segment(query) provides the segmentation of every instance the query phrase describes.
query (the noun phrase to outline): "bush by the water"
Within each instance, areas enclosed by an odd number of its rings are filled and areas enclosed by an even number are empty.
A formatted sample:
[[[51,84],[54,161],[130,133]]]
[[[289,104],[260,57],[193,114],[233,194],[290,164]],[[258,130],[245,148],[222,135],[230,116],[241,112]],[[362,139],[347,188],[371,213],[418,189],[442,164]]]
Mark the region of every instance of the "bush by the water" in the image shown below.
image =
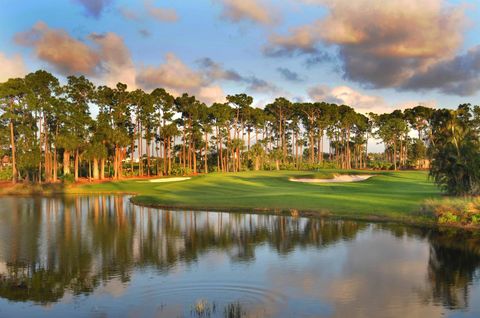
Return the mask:
[[[0,169],[0,181],[7,181],[12,179],[12,169],[11,167],[8,167]]]
[[[436,219],[439,224],[475,225],[474,226],[480,225],[480,196],[475,198],[453,198],[433,200],[427,200],[422,207],[422,211],[427,215]]]

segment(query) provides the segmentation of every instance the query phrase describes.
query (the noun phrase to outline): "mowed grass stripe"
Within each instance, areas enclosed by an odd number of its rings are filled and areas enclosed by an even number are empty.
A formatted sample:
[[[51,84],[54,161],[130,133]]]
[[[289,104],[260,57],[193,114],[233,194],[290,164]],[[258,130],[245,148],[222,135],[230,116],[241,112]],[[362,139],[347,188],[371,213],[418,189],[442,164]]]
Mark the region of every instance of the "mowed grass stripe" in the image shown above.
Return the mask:
[[[377,172],[327,170],[322,173],[326,176],[336,173],[366,173],[376,175],[365,181],[350,183],[310,183],[290,182],[289,178],[312,175],[314,172],[284,171],[273,171],[226,173],[215,173],[194,177],[189,180],[167,183],[151,183],[132,180],[79,186],[69,190],[76,193],[95,193],[106,192],[135,193],[139,195],[133,199],[135,203],[153,206],[167,206],[198,209],[223,209],[227,210],[252,209],[275,209],[328,212],[338,216],[363,217],[373,216],[389,218],[415,218],[421,203],[426,199],[439,197],[440,193],[433,183],[428,180],[427,172],[420,171]]]

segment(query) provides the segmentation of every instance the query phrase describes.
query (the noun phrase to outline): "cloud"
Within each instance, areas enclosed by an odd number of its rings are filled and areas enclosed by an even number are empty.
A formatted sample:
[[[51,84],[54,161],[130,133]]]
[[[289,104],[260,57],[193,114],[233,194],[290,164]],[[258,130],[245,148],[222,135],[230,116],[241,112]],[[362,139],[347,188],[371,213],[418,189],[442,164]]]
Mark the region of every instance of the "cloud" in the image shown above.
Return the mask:
[[[139,29],[138,31],[140,35],[144,37],[144,38],[149,37],[151,36],[151,32],[149,30],[145,29]]]
[[[61,74],[66,76],[73,75],[87,75],[103,81],[109,84],[115,84],[121,81],[132,87],[135,87],[135,69],[129,51],[121,37],[114,33],[97,34],[93,33],[88,36],[91,46],[79,40],[72,38],[68,33],[61,29],[52,29],[42,22],[38,22],[29,31],[18,33],[14,38],[17,44],[33,48],[35,56],[39,59],[47,63],[56,71]]]
[[[451,94],[463,96],[471,96],[480,90],[480,45],[471,49],[467,52],[452,59],[440,62],[433,65],[423,72],[416,74],[410,78],[403,84],[402,89],[415,90],[437,89],[447,94]]]
[[[0,52],[0,63],[1,67],[0,72],[0,82],[6,81],[11,78],[21,77],[25,75],[27,72],[23,59],[20,55],[15,55],[9,58],[2,52]]]
[[[76,3],[84,7],[85,11],[86,14],[95,18],[99,18],[102,12],[107,6],[111,4],[112,0],[72,0]]]
[[[52,66],[55,70],[64,75],[72,75],[76,74],[93,75],[97,66],[100,62],[100,57],[98,53],[86,44],[69,36],[69,34],[63,30],[50,28],[43,22],[37,22],[30,30],[16,34],[14,39],[17,44],[33,48],[37,58],[46,62]]]
[[[263,93],[272,92],[276,92],[279,90],[275,85],[257,77],[252,75],[250,76],[240,75],[237,71],[229,69],[225,69],[222,65],[216,62],[209,58],[204,58],[197,61],[201,68],[205,74],[208,80],[213,81],[223,80],[236,82],[246,84],[249,91]]]
[[[285,80],[293,82],[303,82],[304,80],[304,78],[302,77],[297,73],[288,69],[289,68],[278,67],[277,70],[282,76]]]
[[[238,81],[240,82],[246,79],[237,72],[233,70],[228,70],[224,69],[222,65],[218,63],[207,57],[208,58],[203,58],[198,60],[197,62],[200,66],[206,73],[209,78],[213,80],[225,80]]]
[[[127,20],[134,21],[139,21],[140,19],[140,15],[136,12],[126,7],[120,7],[119,6],[118,11],[123,18]]]
[[[318,64],[327,63],[333,62],[335,58],[333,56],[326,52],[319,52],[315,54],[308,57],[305,61],[305,65],[307,68],[311,68]]]
[[[175,22],[178,20],[178,16],[175,10],[173,9],[164,8],[160,8],[155,6],[153,1],[151,0],[146,0],[144,3],[145,8],[147,12],[150,16],[158,21],[163,22]]]
[[[359,112],[365,114],[371,112],[379,114],[384,113],[389,113],[397,109],[404,109],[413,107],[418,105],[422,105],[428,107],[436,107],[436,101],[409,101],[393,105],[388,104],[383,97],[364,94],[347,86],[339,86],[331,88],[326,85],[318,85],[308,89],[307,92],[310,98],[314,101],[321,101],[331,103],[340,104],[338,105],[344,104],[353,107]]]
[[[104,80],[108,85],[114,85],[119,82],[122,82],[126,84],[131,88],[135,88],[135,78],[136,70],[129,50],[121,37],[114,33],[110,32],[103,34],[91,34],[89,37],[93,42],[97,44],[99,48],[98,53],[100,57],[100,62],[99,66]]]
[[[266,25],[275,23],[278,19],[277,15],[273,9],[273,6],[269,6],[265,1],[259,0],[244,0],[240,1],[236,0],[217,0],[222,3],[223,7],[222,13],[222,17],[233,22],[249,21],[252,22]]]
[[[165,57],[165,62],[157,67],[149,66],[141,68],[136,77],[136,81],[138,85],[147,90],[151,90],[158,87],[162,87],[166,89],[172,94],[177,96],[185,92],[195,95],[206,102],[222,101],[225,95],[220,87],[215,85],[211,85],[211,81],[203,74],[190,68],[184,63],[173,53],[168,53]]]
[[[291,55],[304,54],[313,55],[318,54],[321,45],[334,46],[338,51],[338,57],[342,64],[344,78],[373,87],[393,87],[398,88],[416,74],[423,72],[434,65],[453,58],[462,43],[466,18],[462,6],[447,6],[443,0],[428,0],[424,1],[408,0],[375,1],[367,0],[318,0],[307,2],[322,4],[328,9],[327,14],[312,23],[294,28],[284,35],[274,34],[270,36],[269,43],[264,50],[266,55]]]

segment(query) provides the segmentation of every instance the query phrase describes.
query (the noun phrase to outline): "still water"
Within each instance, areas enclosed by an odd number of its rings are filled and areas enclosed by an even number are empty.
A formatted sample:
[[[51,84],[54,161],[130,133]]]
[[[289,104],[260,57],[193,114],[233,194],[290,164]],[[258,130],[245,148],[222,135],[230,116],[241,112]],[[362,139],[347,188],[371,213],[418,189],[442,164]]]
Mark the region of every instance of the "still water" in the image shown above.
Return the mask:
[[[448,230],[441,231],[393,225],[280,216],[208,212],[170,211],[133,206],[124,196],[87,196],[89,197],[29,198],[0,198],[0,317],[343,317],[480,317],[480,234]]]

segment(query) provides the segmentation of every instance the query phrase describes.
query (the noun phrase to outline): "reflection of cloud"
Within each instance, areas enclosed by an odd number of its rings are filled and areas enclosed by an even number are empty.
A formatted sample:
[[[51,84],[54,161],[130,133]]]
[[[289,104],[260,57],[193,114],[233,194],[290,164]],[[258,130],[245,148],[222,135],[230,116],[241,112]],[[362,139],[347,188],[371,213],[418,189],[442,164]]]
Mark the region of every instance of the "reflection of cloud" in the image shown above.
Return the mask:
[[[429,252],[428,242],[422,243],[416,240],[398,239],[387,233],[376,232],[370,233],[366,235],[360,235],[357,240],[341,244],[312,255],[302,264],[297,263],[295,269],[287,269],[274,266],[268,270],[269,283],[277,289],[304,299],[312,298],[321,303],[327,303],[333,310],[331,317],[425,317],[439,317],[442,312],[442,307],[438,307],[432,304],[423,303],[417,292],[422,289],[426,282]],[[340,253],[341,257],[329,253]]]
[[[109,295],[116,298],[120,297],[124,295],[126,291],[128,286],[125,284],[119,279],[117,277],[106,282],[95,290],[95,294],[98,295],[108,294]]]

